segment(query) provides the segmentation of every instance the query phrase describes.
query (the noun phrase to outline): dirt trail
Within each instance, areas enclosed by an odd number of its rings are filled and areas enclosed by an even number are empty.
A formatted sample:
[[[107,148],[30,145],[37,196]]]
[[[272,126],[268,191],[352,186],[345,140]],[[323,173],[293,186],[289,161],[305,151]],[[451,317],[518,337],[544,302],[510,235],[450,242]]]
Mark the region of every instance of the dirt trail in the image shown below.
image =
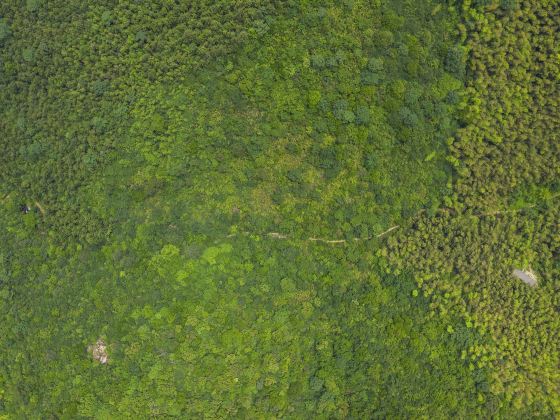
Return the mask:
[[[308,237],[305,241],[315,242],[319,242],[331,244],[340,244],[352,241],[365,241],[370,240],[374,238],[379,238],[389,233],[394,230],[399,228],[399,225],[396,225],[379,234],[363,238],[359,238],[357,237],[349,239],[331,239]],[[286,235],[282,234],[278,232],[269,232],[265,234],[265,235],[273,239],[290,239],[290,237]],[[234,237],[238,235],[247,235],[251,233],[247,231],[227,235],[228,238]]]

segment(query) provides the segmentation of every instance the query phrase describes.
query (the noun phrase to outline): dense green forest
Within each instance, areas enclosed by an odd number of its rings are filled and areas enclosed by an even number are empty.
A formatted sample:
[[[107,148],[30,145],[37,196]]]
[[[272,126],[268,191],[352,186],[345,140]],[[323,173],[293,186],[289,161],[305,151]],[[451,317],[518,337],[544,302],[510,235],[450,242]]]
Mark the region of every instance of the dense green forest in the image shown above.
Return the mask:
[[[167,0],[152,1],[3,0],[0,11],[0,419],[237,418],[556,418],[560,413],[560,4],[558,0]],[[536,276],[534,288],[513,275],[514,268]]]

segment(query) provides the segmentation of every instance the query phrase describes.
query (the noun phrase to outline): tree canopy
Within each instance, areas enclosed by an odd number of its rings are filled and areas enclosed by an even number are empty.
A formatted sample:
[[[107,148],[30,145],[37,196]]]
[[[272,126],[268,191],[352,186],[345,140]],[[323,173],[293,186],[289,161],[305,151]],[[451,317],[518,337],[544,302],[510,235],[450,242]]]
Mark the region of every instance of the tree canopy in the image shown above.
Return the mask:
[[[560,282],[558,91],[560,6],[553,0],[486,1],[394,0],[296,1],[232,0],[84,2],[73,0],[4,0],[0,10],[0,418],[446,418],[450,417],[553,418],[560,413]],[[534,288],[514,277],[513,269],[532,270],[539,280]]]

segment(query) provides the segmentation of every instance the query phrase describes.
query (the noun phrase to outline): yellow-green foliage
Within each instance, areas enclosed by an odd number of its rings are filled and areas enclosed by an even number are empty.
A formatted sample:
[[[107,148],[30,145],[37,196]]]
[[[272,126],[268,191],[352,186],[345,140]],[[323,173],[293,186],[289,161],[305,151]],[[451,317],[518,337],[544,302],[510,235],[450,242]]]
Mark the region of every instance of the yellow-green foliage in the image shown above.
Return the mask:
[[[417,273],[417,284],[431,300],[432,309],[442,314],[461,314],[469,328],[476,328],[491,339],[490,346],[465,350],[463,358],[472,360],[473,366],[489,366],[492,372],[491,389],[495,414],[509,406],[520,409],[529,407],[533,415],[556,416],[560,413],[560,323],[559,306],[560,270],[559,259],[560,241],[558,192],[560,129],[558,121],[560,61],[558,55],[560,12],[557,2],[534,1],[489,2],[485,5],[462,2],[463,32],[467,54],[467,104],[463,114],[464,125],[450,144],[451,160],[458,172],[453,199],[447,199],[448,208],[441,208],[437,216],[419,215],[399,238],[390,238],[387,255],[397,266]],[[511,274],[515,269],[533,269],[537,274],[538,286],[532,289]]]
[[[471,208],[486,209],[496,209],[506,206],[519,194],[526,194],[525,188],[533,184],[545,185],[557,189],[560,175],[560,129],[557,110],[560,106],[560,57],[558,47],[559,43],[560,9],[555,1],[528,0],[511,9],[487,9],[462,6],[466,31],[465,47],[469,57],[467,69],[469,76],[467,80],[468,102],[464,117],[466,125],[459,131],[457,140],[452,145],[451,152],[460,162],[459,169],[461,176],[457,181],[456,190],[464,204]]]

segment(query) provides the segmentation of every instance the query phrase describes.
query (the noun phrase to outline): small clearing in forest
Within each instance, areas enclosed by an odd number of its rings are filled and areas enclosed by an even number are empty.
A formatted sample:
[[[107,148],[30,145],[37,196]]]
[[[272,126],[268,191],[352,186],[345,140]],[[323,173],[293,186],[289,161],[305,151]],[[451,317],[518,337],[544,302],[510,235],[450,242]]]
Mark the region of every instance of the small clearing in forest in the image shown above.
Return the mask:
[[[533,287],[537,286],[537,279],[535,274],[529,269],[528,270],[524,270],[514,269],[513,274],[515,276],[530,286]]]
[[[98,361],[102,364],[106,364],[108,362],[108,358],[107,345],[100,337],[94,345],[88,346],[88,353],[91,353],[94,359]]]

